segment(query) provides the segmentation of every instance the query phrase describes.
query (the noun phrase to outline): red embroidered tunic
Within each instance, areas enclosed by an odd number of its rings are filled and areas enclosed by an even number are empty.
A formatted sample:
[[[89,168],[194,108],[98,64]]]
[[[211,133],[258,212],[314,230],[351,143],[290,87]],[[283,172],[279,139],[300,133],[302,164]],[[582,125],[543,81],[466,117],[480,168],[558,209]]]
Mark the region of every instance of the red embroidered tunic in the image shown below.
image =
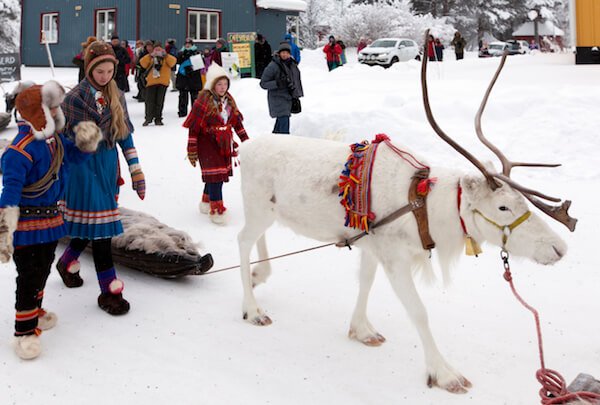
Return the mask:
[[[237,143],[233,142],[233,129],[242,142],[249,139],[242,123],[243,117],[237,108],[232,96],[228,93],[224,96],[227,100],[225,107],[228,117],[226,123],[220,112],[220,100],[209,91],[203,90],[198,96],[183,126],[189,128],[188,149],[188,154],[193,153],[197,154],[202,173],[202,180],[206,183],[227,182],[229,177],[233,175],[232,168],[232,157],[236,156]]]

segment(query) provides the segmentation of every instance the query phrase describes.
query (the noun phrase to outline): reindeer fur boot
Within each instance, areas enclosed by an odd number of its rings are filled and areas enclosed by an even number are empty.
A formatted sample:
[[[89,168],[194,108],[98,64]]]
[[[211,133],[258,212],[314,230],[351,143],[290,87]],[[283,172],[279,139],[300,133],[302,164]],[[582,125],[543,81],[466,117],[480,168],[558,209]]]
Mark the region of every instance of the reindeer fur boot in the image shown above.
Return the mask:
[[[37,334],[30,334],[32,335],[16,336],[14,342],[14,348],[15,352],[21,359],[28,360],[38,357],[42,349],[40,339]]]
[[[205,193],[202,195],[202,199],[199,205],[199,211],[203,214],[209,214],[210,210],[210,204],[209,195]]]
[[[43,331],[48,330],[52,328],[56,325],[58,319],[56,314],[52,312],[48,312],[41,308],[40,308],[38,312],[38,328]]]
[[[57,263],[56,267],[61,278],[66,287],[71,288],[76,288],[82,286],[83,280],[80,276],[79,272],[80,270],[80,263],[78,260],[74,260],[67,264],[65,264],[60,258]]]
[[[221,225],[225,223],[227,218],[226,211],[227,209],[224,207],[222,199],[218,201],[210,201],[210,208],[209,217],[213,223]]]

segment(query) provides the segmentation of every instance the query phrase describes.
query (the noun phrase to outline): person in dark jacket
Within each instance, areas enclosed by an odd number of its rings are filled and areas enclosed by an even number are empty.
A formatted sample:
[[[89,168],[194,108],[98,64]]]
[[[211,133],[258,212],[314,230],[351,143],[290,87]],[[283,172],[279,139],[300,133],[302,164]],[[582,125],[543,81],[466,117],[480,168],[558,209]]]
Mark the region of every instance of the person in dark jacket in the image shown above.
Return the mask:
[[[198,93],[202,88],[202,83],[201,70],[195,70],[191,62],[190,58],[195,55],[199,55],[199,52],[191,39],[187,38],[183,47],[177,55],[177,63],[179,67],[177,71],[176,86],[179,91],[178,117],[183,117],[187,116],[188,100],[191,100],[191,105],[193,105]]]
[[[465,40],[461,35],[459,31],[455,32],[453,40],[452,39],[451,44],[454,48],[455,53],[457,61],[458,60],[460,60],[464,58],[464,51],[466,44]],[[481,50],[481,43],[479,47]]]
[[[220,38],[216,40],[216,42],[215,46],[212,50],[211,57],[212,62],[214,62],[222,66],[222,62],[221,53],[225,52],[229,52],[227,42],[224,38]]]
[[[272,50],[270,45],[262,34],[257,34],[255,44],[254,43],[255,58],[256,78],[260,79],[266,67],[272,59]]]
[[[303,97],[303,92],[300,73],[297,62],[291,56],[291,48],[288,42],[282,42],[279,47],[278,51],[264,71],[260,82],[260,86],[268,91],[268,103],[270,116],[277,119],[272,133],[289,134],[290,119],[292,108],[292,99]]]
[[[121,46],[120,40],[118,35],[113,35],[111,38],[111,44],[116,57],[119,63],[116,69],[115,81],[116,81],[118,88],[124,92],[129,92],[129,85],[126,74],[125,69],[126,65],[130,63],[131,61],[130,57],[126,50]]]
[[[435,52],[437,60],[438,61],[443,61],[443,53],[444,47],[439,38],[436,38],[434,44]]]

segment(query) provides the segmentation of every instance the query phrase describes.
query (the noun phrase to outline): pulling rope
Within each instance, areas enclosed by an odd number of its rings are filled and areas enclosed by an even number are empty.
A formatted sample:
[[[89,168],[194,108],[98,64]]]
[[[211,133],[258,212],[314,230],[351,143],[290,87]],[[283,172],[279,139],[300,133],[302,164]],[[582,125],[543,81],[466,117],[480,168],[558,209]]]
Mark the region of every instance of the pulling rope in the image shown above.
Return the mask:
[[[536,377],[542,386],[539,392],[542,405],[549,405],[564,404],[576,400],[583,400],[591,402],[593,404],[600,404],[600,394],[584,391],[570,393],[566,388],[565,380],[556,370],[546,369],[544,360],[542,336],[538,311],[527,303],[518,293],[513,283],[512,277],[508,260],[510,256],[504,248],[501,252],[501,257],[503,261],[504,271],[503,277],[508,282],[513,293],[517,300],[528,310],[533,314],[535,320],[538,343],[538,347],[541,367],[536,373]]]

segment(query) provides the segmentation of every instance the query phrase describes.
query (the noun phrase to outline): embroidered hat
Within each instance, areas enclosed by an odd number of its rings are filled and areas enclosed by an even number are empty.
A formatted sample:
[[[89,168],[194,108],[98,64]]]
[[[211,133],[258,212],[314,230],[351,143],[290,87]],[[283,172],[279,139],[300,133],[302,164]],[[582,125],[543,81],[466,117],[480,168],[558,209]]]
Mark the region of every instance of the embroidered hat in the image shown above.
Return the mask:
[[[116,58],[114,51],[111,45],[107,43],[98,41],[92,43],[87,47],[84,58],[84,65],[86,77],[91,84],[96,88],[100,90],[103,87],[96,83],[91,73],[99,64],[106,62],[110,62],[114,64],[113,78],[115,77],[117,69],[118,61]]]
[[[44,139],[52,136],[55,132],[63,129],[65,124],[65,118],[60,106],[65,97],[65,90],[58,82],[51,80],[42,85],[35,85],[24,90],[18,94],[15,102],[15,106],[21,117],[25,121],[29,124],[36,139]],[[56,117],[52,117],[50,109],[58,107]]]

